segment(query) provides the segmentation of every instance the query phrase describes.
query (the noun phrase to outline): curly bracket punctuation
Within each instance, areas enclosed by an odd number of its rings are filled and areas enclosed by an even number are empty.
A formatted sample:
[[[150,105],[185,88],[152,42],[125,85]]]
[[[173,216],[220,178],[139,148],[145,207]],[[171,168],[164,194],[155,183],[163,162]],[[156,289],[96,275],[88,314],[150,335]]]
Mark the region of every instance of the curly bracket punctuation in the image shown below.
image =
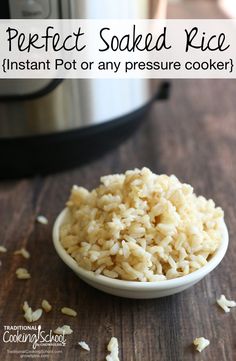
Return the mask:
[[[2,68],[4,73],[6,73],[6,63],[7,59],[5,57],[2,62]]]

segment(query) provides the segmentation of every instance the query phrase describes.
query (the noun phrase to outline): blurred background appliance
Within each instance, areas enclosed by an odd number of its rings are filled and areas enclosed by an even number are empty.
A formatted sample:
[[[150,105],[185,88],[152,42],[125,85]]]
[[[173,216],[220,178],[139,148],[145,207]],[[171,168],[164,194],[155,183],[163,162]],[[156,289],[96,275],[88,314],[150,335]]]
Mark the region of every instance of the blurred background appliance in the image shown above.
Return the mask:
[[[112,80],[108,79],[75,79],[71,80],[45,79],[18,79],[6,80],[0,79],[0,177],[4,178],[51,172],[78,165],[102,154],[122,141],[136,128],[153,101],[159,99],[166,98],[168,94],[169,84],[147,79]],[[1,18],[45,19],[66,18],[79,18],[84,19],[103,18],[164,18],[166,13],[166,0],[39,0],[2,0],[1,7]]]

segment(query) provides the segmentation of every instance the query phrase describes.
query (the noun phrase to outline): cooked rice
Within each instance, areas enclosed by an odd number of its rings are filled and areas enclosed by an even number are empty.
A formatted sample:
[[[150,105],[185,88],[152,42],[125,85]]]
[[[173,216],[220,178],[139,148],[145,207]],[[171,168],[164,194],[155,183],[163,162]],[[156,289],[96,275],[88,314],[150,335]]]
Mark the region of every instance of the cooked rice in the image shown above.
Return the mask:
[[[73,333],[73,331],[69,325],[64,325],[61,327],[56,327],[58,328],[54,330],[54,333],[60,335],[68,335]]]
[[[67,307],[63,307],[61,310],[62,313],[69,316],[75,317],[77,316],[77,312],[76,311],[72,309]]]
[[[25,279],[30,279],[31,277],[31,276],[27,269],[25,268],[18,268],[16,271],[16,275],[18,279],[27,280]]]
[[[119,361],[119,349],[118,342],[117,338],[113,337],[112,337],[107,347],[107,349],[110,353],[110,354],[106,356],[106,361]]]
[[[48,223],[48,220],[45,216],[41,215],[38,215],[36,219],[38,223],[45,225],[49,224]]]
[[[52,306],[51,305],[48,301],[44,299],[45,300],[43,300],[41,305],[44,311],[48,313],[49,312],[52,310]]]
[[[175,176],[157,175],[146,168],[140,170],[128,171],[124,174],[109,175],[101,178],[101,185],[96,189],[89,191],[82,187],[74,186],[67,204],[70,215],[69,221],[60,228],[60,239],[63,246],[82,268],[93,271],[97,274],[102,274],[110,278],[137,281],[159,281],[184,276],[204,266],[220,245],[222,234],[223,210],[215,205],[213,200],[207,200],[203,197],[195,195],[191,186],[180,182]]]
[[[210,343],[211,342],[207,339],[203,337],[199,337],[201,338],[196,338],[193,342],[193,343],[196,347],[196,349],[198,352],[202,352]]]
[[[42,309],[37,309],[36,311],[32,311],[32,310],[31,306],[30,308],[27,301],[25,301],[23,305],[24,317],[26,320],[26,321],[30,323],[33,322],[37,321],[41,317],[43,312]]]
[[[221,296],[218,300],[217,298],[217,303],[226,313],[230,312],[230,308],[232,307],[236,307],[236,302],[231,300],[226,299],[225,295],[221,295]]]
[[[77,343],[79,344],[78,345],[83,349],[87,351],[90,351],[90,347],[89,346],[86,342],[82,341],[81,341]]]
[[[7,248],[4,246],[0,246],[0,253],[6,253],[7,252]]]
[[[30,258],[30,254],[25,248],[21,248],[21,249],[14,252],[14,255],[21,255],[25,258],[28,259]]]

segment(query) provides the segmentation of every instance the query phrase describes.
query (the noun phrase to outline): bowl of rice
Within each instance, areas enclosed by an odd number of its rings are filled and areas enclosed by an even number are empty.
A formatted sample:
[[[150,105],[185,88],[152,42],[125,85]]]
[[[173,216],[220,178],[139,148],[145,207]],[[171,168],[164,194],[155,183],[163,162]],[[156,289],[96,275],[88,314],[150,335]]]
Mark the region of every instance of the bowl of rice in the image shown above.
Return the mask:
[[[99,186],[91,191],[79,186],[73,186],[70,197],[65,208],[56,219],[53,230],[53,240],[56,251],[62,260],[84,281],[94,287],[107,293],[123,297],[136,298],[156,298],[171,295],[182,291],[195,284],[208,274],[220,263],[226,252],[228,245],[228,234],[223,211],[220,207],[216,207],[213,200],[208,200],[201,196],[197,196],[190,185],[182,183],[173,175],[156,175],[147,168],[128,170],[125,174],[118,174],[101,177],[101,182]]]

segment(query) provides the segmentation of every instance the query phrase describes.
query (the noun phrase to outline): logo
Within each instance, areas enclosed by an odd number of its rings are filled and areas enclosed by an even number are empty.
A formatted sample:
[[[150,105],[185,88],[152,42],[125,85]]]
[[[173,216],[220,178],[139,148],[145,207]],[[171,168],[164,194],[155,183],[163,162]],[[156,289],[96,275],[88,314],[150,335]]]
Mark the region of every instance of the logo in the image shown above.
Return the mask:
[[[43,330],[41,325],[36,326],[4,326],[4,330],[2,338],[2,341],[7,344],[31,344],[33,350],[40,346],[48,346],[66,347],[66,341],[64,333],[61,335],[55,335],[51,329],[49,332]]]

